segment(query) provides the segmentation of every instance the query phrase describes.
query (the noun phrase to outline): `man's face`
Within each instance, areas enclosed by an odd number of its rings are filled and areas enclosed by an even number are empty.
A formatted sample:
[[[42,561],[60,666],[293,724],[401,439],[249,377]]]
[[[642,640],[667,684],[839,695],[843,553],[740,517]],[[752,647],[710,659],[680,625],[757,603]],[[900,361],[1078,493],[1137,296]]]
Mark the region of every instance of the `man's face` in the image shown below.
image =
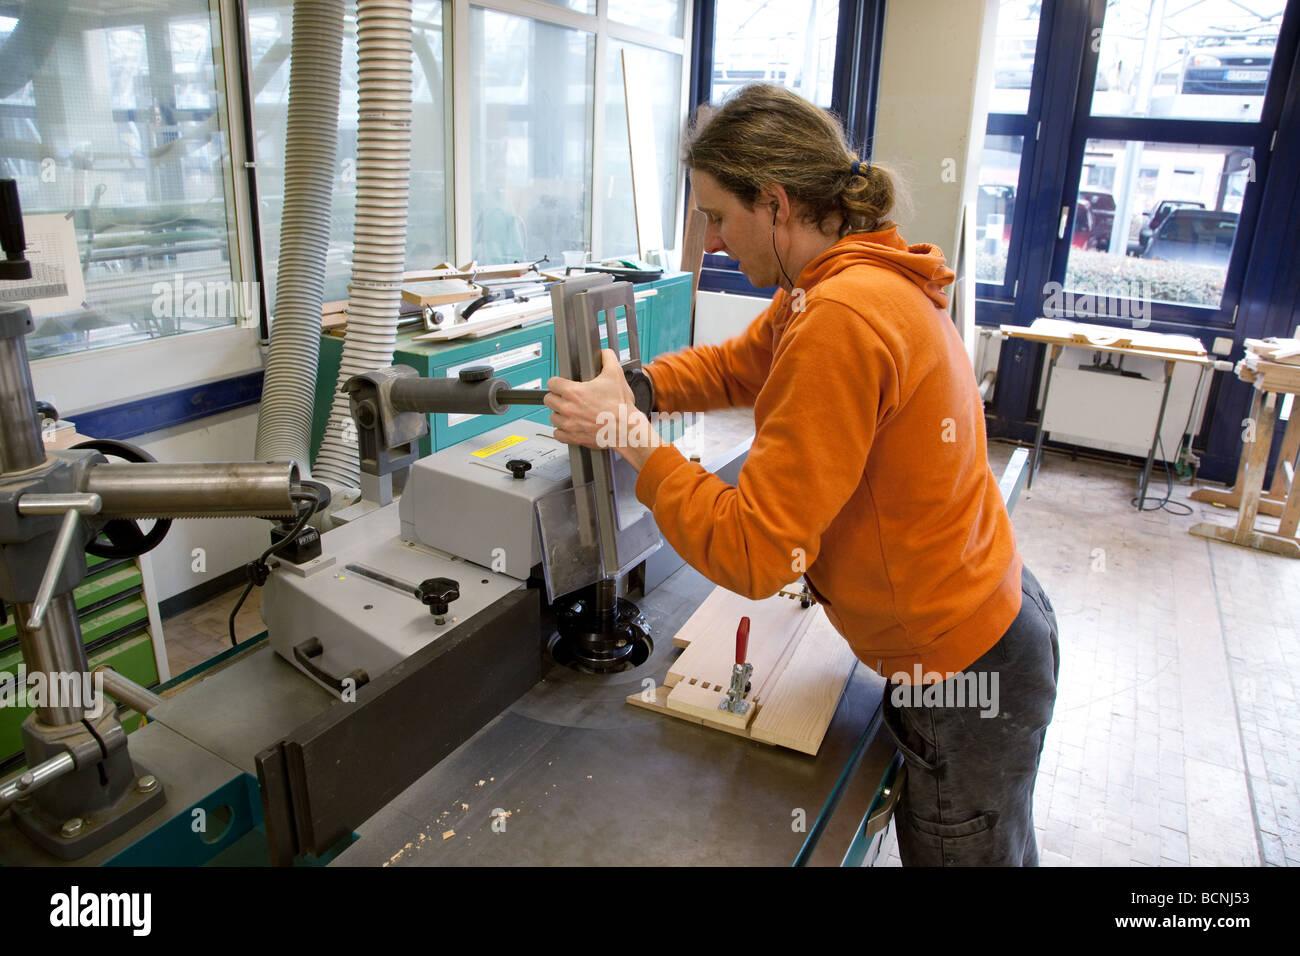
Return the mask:
[[[711,254],[724,253],[737,261],[740,270],[757,288],[779,285],[780,274],[772,247],[773,206],[764,204],[761,195],[753,209],[746,208],[739,198],[721,186],[716,179],[706,172],[694,169],[691,173],[692,194],[695,207],[706,214],[708,221],[705,234],[704,251]]]

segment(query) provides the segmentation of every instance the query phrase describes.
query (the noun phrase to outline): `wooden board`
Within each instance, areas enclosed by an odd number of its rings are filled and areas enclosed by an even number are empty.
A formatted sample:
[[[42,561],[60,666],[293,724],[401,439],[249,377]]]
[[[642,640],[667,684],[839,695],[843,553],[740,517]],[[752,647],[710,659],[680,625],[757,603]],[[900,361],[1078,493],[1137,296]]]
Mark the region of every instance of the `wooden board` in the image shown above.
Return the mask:
[[[771,744],[815,755],[857,659],[827,620],[820,607],[801,608],[796,591],[755,602],[718,587],[673,638],[675,646],[685,646],[684,652],[670,665],[664,684],[652,695],[639,693],[628,696],[627,703]],[[728,691],[734,659],[735,631],[742,615],[751,617],[748,660],[753,666],[748,711],[741,716],[718,708]]]
[[[632,177],[633,201],[640,259],[649,262],[651,254],[664,250],[664,241],[657,155],[654,139],[653,93],[650,87],[653,73],[638,51],[626,47],[622,52],[625,103]]]
[[[1252,352],[1267,360],[1278,363],[1292,365],[1300,365],[1300,339],[1285,339],[1273,338],[1260,340],[1248,338],[1244,344],[1247,351]]]
[[[1000,327],[1004,335],[1030,340],[1081,348],[1097,348],[1146,354],[1159,358],[1209,361],[1204,346],[1194,337],[1124,329],[1055,319],[1039,318],[1029,327],[1006,325]]]
[[[482,296],[483,289],[460,278],[451,278],[404,284],[401,291],[402,300],[419,307],[430,307],[470,301]]]
[[[707,216],[698,209],[688,207],[680,266],[680,270],[690,272],[692,276],[692,310],[697,295],[704,251],[705,232],[707,225]]]
[[[844,686],[856,663],[856,658],[846,642],[820,611],[804,632],[783,670],[782,678],[766,696],[760,711],[750,727],[753,739],[815,755],[838,705]]]
[[[459,267],[451,263],[445,263],[428,270],[416,270],[404,272],[403,283],[420,282],[453,278],[466,279],[473,277],[484,279],[512,278],[522,276],[533,270],[531,263],[516,263],[485,265],[479,265],[476,260]]]
[[[539,298],[514,305],[502,305],[491,310],[475,314],[471,321],[449,325],[414,337],[413,342],[444,341],[466,337],[479,337],[523,324],[532,319],[539,319],[550,315],[552,308],[549,299]]]
[[[1264,360],[1248,353],[1248,357],[1237,364],[1235,371],[1239,378],[1266,391],[1295,394],[1300,392],[1300,367]]]

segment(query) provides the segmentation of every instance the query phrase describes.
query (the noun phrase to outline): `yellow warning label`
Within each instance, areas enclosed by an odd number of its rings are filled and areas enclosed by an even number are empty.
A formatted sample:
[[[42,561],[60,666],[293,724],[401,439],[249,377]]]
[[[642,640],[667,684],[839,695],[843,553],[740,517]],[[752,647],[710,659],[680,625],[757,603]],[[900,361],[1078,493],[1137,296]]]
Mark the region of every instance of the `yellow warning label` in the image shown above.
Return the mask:
[[[522,442],[527,441],[526,436],[513,435],[500,440],[482,449],[472,452],[472,456],[483,458],[489,457],[505,449]]]

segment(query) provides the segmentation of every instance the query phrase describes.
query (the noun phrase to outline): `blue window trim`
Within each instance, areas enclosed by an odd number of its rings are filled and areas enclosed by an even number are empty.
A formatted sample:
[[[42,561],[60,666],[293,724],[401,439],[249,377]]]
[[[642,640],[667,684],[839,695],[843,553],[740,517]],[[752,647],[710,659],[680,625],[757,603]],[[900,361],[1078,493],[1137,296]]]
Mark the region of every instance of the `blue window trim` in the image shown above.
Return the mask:
[[[79,433],[97,438],[124,440],[258,403],[261,397],[264,372],[260,370],[248,374],[179,390],[106,408],[69,415]]]
[[[840,0],[831,109],[844,123],[848,140],[860,155],[869,155],[868,145],[874,130],[880,59],[886,0]],[[716,0],[697,0],[694,7],[691,92],[693,105],[706,104],[711,100]],[[777,287],[761,289],[754,287],[738,269],[734,260],[718,255],[706,255],[700,277],[699,290],[771,298]]]
[[[1063,279],[1073,225],[1074,205],[1086,141],[1097,138],[1176,142],[1251,147],[1258,175],[1244,197],[1238,236],[1219,309],[1152,303],[1150,330],[1194,334],[1208,346],[1216,334],[1234,339],[1233,359],[1240,358],[1244,338],[1289,334],[1300,321],[1300,235],[1289,220],[1300,194],[1300,92],[1295,88],[1300,76],[1300,0],[1288,0],[1273,61],[1273,73],[1258,123],[1089,116],[1098,58],[1088,41],[1103,24],[1106,0],[1044,0],[1029,109],[1025,117],[991,115],[987,132],[1026,136],[1006,280],[1002,285],[978,284],[977,324],[1029,324],[1041,313],[1044,283]],[[989,415],[989,433],[1021,439],[1032,439],[1043,350],[1032,344],[1010,340],[1003,343],[995,401]],[[1249,411],[1250,388],[1229,373],[1218,373],[1211,390],[1205,426],[1194,444],[1203,450],[1201,475],[1231,482],[1241,449],[1240,422]],[[1057,239],[1058,218],[1063,204],[1069,212],[1064,239]],[[1088,321],[1110,325],[1105,318],[1086,317]],[[1036,141],[1029,134],[1041,122]],[[1020,294],[1011,296],[1018,281]]]
[[[777,291],[777,287],[760,288],[753,286],[745,275],[738,270],[737,262],[724,255],[705,255],[700,278],[699,291],[720,292],[766,298],[770,299]]]

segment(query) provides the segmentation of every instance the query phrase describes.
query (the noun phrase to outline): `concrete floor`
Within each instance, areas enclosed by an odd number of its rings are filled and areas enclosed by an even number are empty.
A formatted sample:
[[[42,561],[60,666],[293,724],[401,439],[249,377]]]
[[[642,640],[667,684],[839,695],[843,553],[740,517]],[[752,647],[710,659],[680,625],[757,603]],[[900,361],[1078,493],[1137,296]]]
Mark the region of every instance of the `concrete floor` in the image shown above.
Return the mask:
[[[1186,530],[1200,519],[1232,524],[1237,512],[1193,503],[1194,515],[1181,517],[1162,510],[1139,513],[1128,504],[1136,489],[1136,469],[1048,454],[1032,491],[1023,494],[1013,516],[1021,552],[1055,604],[1061,634],[1062,656],[1059,697],[1044,751],[1034,806],[1043,865],[1300,865],[1300,624],[1300,562],[1195,537]],[[164,628],[174,675],[229,646],[226,621],[238,590],[167,621]],[[255,588],[237,621],[240,640],[262,631]],[[990,462],[999,474],[1014,446],[991,442]],[[879,862],[898,865],[891,835]],[[1172,500],[1185,502],[1191,486],[1176,483]],[[1162,474],[1150,493],[1165,493]]]

